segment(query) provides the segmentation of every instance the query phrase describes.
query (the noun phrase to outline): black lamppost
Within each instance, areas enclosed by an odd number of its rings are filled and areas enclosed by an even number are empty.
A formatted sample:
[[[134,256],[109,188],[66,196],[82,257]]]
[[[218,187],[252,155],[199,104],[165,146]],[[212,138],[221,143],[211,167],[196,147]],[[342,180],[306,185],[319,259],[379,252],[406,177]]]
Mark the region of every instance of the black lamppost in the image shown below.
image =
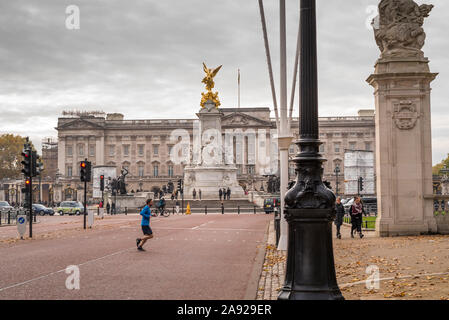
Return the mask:
[[[340,172],[341,172],[339,165],[337,165],[335,169],[334,170],[334,171],[336,175],[336,196],[338,196],[339,192],[339,180],[338,180]]]
[[[278,300],[326,300],[343,299],[336,280],[332,243],[332,222],[335,216],[335,195],[322,182],[323,169],[321,164],[325,161],[319,153],[320,142],[318,128],[317,52],[316,45],[316,0],[301,0],[300,5],[301,42],[300,101],[300,138],[298,142],[299,151],[294,160],[296,164],[297,179],[294,187],[287,192],[285,199],[285,216],[289,226],[286,278]]]

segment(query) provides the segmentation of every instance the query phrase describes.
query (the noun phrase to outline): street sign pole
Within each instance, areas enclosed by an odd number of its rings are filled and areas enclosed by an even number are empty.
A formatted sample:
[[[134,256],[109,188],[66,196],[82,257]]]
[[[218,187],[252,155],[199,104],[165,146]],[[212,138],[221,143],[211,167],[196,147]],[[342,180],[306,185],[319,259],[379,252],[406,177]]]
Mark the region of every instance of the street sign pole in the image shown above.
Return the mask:
[[[29,237],[32,238],[32,223],[33,225],[32,219],[32,210],[33,192],[33,187],[32,178],[32,174],[30,174],[29,180],[30,180],[28,196],[29,204],[28,202],[29,216],[29,222],[30,226],[29,231]],[[31,157],[33,157],[31,152]],[[33,159],[30,160],[33,161]]]
[[[23,240],[23,237],[26,231],[26,222],[27,217],[26,214],[24,215],[18,215],[17,218],[17,224],[18,232],[19,234],[21,239]]]
[[[86,215],[87,199],[87,181],[84,181],[84,229],[86,229]]]

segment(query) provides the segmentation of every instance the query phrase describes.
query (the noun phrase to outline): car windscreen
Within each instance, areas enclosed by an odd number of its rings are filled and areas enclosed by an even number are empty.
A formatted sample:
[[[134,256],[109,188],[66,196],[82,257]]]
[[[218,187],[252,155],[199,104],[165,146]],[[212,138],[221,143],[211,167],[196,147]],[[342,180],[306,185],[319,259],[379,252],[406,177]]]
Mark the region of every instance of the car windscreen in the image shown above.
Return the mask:
[[[9,206],[8,202],[4,201],[0,201],[0,206]]]

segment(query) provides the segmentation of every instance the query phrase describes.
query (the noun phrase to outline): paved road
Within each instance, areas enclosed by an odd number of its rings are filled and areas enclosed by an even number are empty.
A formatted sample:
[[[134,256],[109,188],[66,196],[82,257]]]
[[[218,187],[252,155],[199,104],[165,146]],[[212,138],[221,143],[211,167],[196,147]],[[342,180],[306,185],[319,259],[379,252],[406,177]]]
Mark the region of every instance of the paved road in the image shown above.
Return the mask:
[[[140,235],[139,217],[135,215],[109,217],[101,222],[97,221],[93,230],[81,230],[80,217],[49,217],[35,229],[36,239],[19,241],[14,243],[0,243],[0,299],[243,299],[248,297],[248,289],[255,297],[257,286],[258,266],[255,262],[259,252],[263,246],[268,224],[273,215],[212,215],[172,216],[168,218],[153,218],[152,226],[156,237],[145,244],[146,252],[136,251],[135,238]],[[78,265],[80,270],[80,290],[68,290],[65,285],[68,275],[64,272],[68,265]],[[6,232],[12,232],[10,227],[0,229],[0,236]]]

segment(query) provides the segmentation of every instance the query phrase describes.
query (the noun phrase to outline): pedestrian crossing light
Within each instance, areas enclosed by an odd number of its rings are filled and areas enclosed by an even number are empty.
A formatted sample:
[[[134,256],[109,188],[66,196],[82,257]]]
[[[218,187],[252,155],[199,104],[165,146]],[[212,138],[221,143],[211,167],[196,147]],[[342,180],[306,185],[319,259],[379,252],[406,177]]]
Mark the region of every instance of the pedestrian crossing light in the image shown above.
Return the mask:
[[[89,161],[85,160],[80,163],[80,178],[82,182],[90,182],[91,180],[91,164]]]

